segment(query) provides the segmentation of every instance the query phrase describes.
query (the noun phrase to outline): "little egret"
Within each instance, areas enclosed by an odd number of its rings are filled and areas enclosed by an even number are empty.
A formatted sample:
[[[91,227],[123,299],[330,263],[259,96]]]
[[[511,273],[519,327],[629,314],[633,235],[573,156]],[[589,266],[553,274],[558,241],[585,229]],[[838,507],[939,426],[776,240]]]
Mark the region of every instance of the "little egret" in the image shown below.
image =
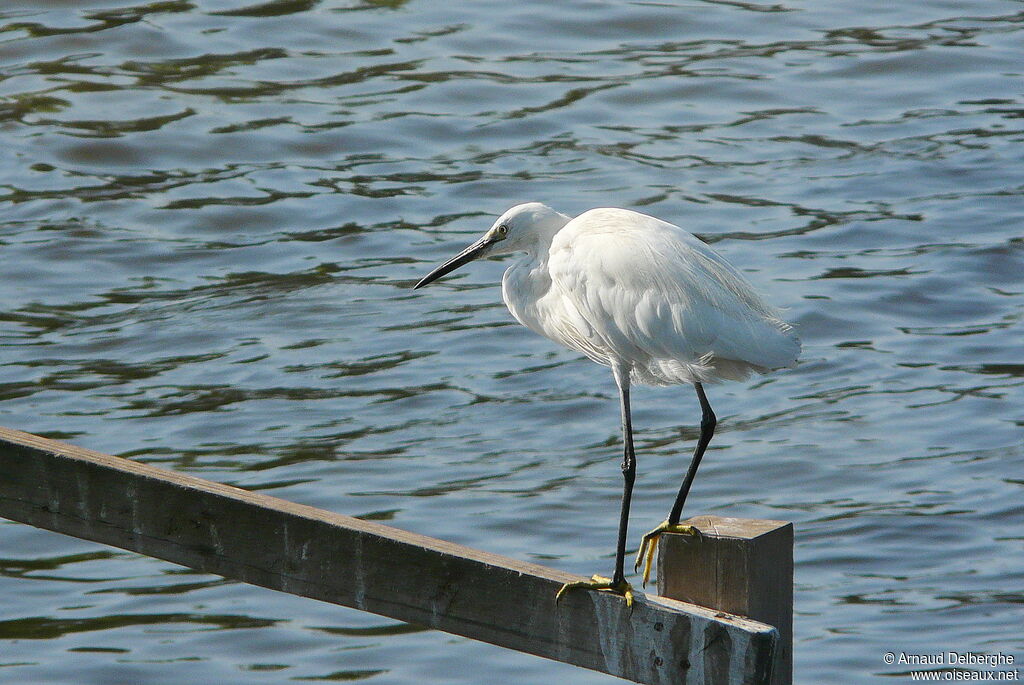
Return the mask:
[[[576,587],[621,593],[631,605],[632,589],[624,577],[624,559],[629,511],[636,467],[631,425],[629,392],[631,383],[661,386],[686,383],[693,384],[702,410],[701,431],[687,471],[668,518],[643,538],[634,568],[643,563],[645,585],[659,537],[663,532],[700,533],[679,523],[682,508],[717,422],[702,385],[721,380],[740,380],[752,373],[794,366],[800,351],[800,340],[733,267],[707,245],[679,226],[623,208],[596,208],[572,218],[539,203],[525,203],[507,210],[481,238],[425,276],[414,286],[418,289],[477,258],[508,253],[526,253],[504,272],[502,298],[515,319],[528,328],[611,369],[619,391],[624,448],[622,471],[624,479],[614,573],[610,579],[595,575],[592,580],[566,584],[555,598]]]

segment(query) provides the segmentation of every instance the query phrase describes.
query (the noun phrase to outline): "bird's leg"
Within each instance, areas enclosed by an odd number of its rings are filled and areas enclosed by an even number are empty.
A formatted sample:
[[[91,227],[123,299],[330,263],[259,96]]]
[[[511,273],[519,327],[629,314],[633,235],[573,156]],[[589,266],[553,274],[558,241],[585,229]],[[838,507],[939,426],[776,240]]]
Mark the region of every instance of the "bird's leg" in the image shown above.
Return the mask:
[[[677,525],[681,516],[682,509],[705,451],[713,436],[717,423],[716,417],[700,383],[695,383],[695,389],[702,409],[701,432],[688,470],[671,511],[667,522],[671,525]]]
[[[688,470],[667,520],[643,537],[635,562],[635,570],[643,563],[643,583],[644,587],[649,579],[654,556],[661,534],[667,532],[700,535],[699,531],[691,525],[679,525],[682,509],[705,451],[713,436],[717,420],[701,384],[694,383],[702,411],[701,430]]]
[[[636,462],[632,432],[629,396],[629,379],[628,372],[620,383],[621,408],[624,449],[623,461],[621,467],[623,478],[623,492],[621,501],[620,516],[613,583],[628,586],[624,577],[624,562],[630,506],[636,471]]]
[[[631,585],[624,578],[624,563],[630,505],[636,470],[636,462],[632,434],[629,393],[629,370],[613,367],[615,378],[619,389],[624,447],[623,461],[621,466],[624,482],[617,543],[614,574],[611,580],[595,574],[590,581],[578,581],[563,585],[556,595],[556,603],[567,590],[578,588],[610,591],[624,596],[628,606],[632,606],[633,592]]]

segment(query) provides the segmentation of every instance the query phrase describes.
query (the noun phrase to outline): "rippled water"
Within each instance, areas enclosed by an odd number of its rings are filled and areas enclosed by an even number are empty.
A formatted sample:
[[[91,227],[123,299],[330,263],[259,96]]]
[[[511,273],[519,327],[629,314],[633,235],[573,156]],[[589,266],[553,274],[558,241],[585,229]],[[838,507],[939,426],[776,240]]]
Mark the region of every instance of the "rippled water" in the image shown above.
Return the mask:
[[[580,573],[610,570],[620,488],[617,405],[609,372],[515,325],[499,300],[500,261],[482,262],[423,292],[409,286],[517,202],[540,199],[569,214],[608,204],[639,209],[683,225],[717,246],[798,326],[806,350],[797,370],[708,389],[721,423],[687,507],[690,512],[793,520],[797,524],[796,681],[803,683],[903,682],[906,667],[884,665],[883,652],[1004,651],[1024,661],[1024,369],[1021,319],[1024,314],[1024,6],[1019,2],[940,2],[430,3],[422,0],[104,3],[36,0],[0,7],[0,202],[4,275],[0,289],[0,424]],[[11,523],[0,523],[0,680],[7,682],[279,682],[295,679],[414,683],[543,682],[615,682],[611,678],[375,617],[197,574],[172,565]],[[631,539],[665,517],[700,421],[694,393],[686,387],[634,391],[640,470]]]

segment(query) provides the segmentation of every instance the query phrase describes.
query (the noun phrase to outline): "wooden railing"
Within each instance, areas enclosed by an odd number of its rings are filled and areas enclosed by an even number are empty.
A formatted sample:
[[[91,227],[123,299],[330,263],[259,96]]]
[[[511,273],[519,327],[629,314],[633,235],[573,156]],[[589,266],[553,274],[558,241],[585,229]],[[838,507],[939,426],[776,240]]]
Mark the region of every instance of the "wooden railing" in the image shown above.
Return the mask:
[[[658,566],[662,593],[689,599],[706,606],[640,593],[630,608],[620,596],[594,591],[569,592],[556,604],[555,595],[561,584],[581,579],[571,574],[81,448],[10,429],[0,428],[0,517],[136,552],[251,584],[363,610],[645,683],[788,685],[790,678],[792,602],[792,524],[703,517],[693,520],[706,534],[701,537],[665,536]]]

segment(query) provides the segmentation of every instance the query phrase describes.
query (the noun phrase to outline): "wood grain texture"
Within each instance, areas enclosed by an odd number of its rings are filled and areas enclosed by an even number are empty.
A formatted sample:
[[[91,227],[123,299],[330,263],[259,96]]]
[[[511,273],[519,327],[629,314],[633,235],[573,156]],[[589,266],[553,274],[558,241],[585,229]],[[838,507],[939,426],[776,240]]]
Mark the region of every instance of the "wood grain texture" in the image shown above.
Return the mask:
[[[645,683],[727,684],[768,683],[778,632],[762,623],[660,597],[638,595],[631,611],[620,597],[601,592],[570,592],[557,606],[553,599],[559,586],[579,576],[298,504],[0,427],[0,516],[81,538],[107,544],[240,581],[355,608]]]
[[[701,531],[702,537],[666,533],[661,540],[658,563],[658,591],[663,596],[755,619],[776,627],[780,636],[772,685],[789,685],[792,681],[793,565],[793,524],[781,521],[744,519],[714,516],[699,516],[684,521]]]

